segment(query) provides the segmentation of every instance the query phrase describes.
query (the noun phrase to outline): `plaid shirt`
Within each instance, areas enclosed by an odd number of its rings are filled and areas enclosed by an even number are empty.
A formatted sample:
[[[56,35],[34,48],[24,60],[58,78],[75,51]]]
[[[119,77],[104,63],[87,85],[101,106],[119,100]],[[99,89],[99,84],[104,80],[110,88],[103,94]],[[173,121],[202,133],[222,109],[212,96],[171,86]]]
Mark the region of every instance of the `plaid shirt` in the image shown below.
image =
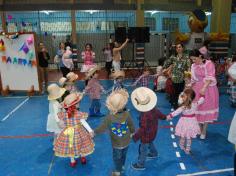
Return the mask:
[[[171,65],[173,64],[173,66],[171,78],[174,84],[175,83],[182,83],[184,80],[184,71],[189,71],[190,69],[191,64],[189,58],[188,59],[187,55],[183,55],[182,58],[178,58],[177,56],[172,56],[167,60],[166,61],[163,67],[164,68],[166,69],[167,68]]]
[[[134,141],[137,142],[135,141],[141,140],[142,143],[148,143],[152,142],[155,138],[157,133],[158,125],[158,119],[166,119],[166,116],[161,113],[158,109],[154,108],[153,109],[147,112],[142,112],[141,115],[139,125],[140,127],[136,132],[133,137]]]
[[[232,85],[229,90],[230,96],[230,100],[232,103],[236,103],[236,85]]]
[[[143,74],[134,82],[133,86],[134,85],[135,86],[139,83],[141,87],[148,87],[150,79],[153,79],[157,77],[157,75],[147,75],[147,76]]]

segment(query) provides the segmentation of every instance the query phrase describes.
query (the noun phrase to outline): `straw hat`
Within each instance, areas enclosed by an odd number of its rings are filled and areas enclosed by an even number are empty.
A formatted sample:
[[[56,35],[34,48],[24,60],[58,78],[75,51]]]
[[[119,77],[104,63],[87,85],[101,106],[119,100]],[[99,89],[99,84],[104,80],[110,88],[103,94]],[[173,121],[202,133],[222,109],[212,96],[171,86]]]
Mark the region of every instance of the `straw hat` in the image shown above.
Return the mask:
[[[69,94],[69,95],[65,97],[64,101],[62,102],[63,106],[63,108],[68,108],[73,105],[77,104],[83,97],[83,94],[81,93],[73,93]]]
[[[124,89],[118,89],[120,90],[116,90],[111,93],[107,98],[106,103],[107,108],[109,109],[112,114],[115,114],[121,110],[124,109],[125,105],[127,104],[129,95],[127,91]]]
[[[228,73],[230,76],[231,77],[234,79],[236,79],[236,63],[234,63],[229,67],[228,72]]]
[[[155,93],[150,89],[145,87],[139,87],[132,92],[131,96],[131,100],[133,105],[138,111],[142,112],[146,112],[151,110],[156,106],[157,102],[157,97]]]
[[[78,79],[78,75],[73,72],[69,72],[66,76],[66,77],[68,81],[68,82],[72,82],[77,80]]]
[[[95,66],[91,68],[90,68],[86,75],[86,79],[90,78],[96,71],[100,70],[100,67],[99,66]]]
[[[111,74],[111,77],[115,79],[119,78],[120,77],[124,78],[125,76],[125,72],[120,70],[121,71],[116,71]]]
[[[52,84],[48,86],[47,90],[49,95],[48,96],[48,100],[55,100],[59,98],[65,93],[66,89],[62,88],[61,88],[56,84]]]
[[[58,82],[61,87],[63,87],[65,84],[67,80],[67,78],[63,77],[62,76],[59,80],[59,82]]]

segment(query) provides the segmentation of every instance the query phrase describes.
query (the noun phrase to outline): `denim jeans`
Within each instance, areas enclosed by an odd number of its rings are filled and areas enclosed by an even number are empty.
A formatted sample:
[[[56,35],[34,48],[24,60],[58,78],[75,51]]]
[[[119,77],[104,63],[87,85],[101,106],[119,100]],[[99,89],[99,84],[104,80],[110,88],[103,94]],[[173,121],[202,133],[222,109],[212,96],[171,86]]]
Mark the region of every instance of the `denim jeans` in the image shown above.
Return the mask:
[[[139,146],[139,152],[138,163],[140,166],[144,166],[145,164],[146,159],[147,155],[147,154],[156,155],[157,155],[157,151],[153,143],[154,142],[149,142],[151,143],[141,143]]]
[[[119,149],[113,148],[113,160],[115,168],[114,172],[115,171],[118,172],[122,172],[122,167],[124,167],[126,158],[127,150],[128,152],[128,147],[127,147],[123,149]]]
[[[91,106],[90,108],[95,112],[93,113],[96,113],[100,111],[101,106],[100,99],[92,99]]]

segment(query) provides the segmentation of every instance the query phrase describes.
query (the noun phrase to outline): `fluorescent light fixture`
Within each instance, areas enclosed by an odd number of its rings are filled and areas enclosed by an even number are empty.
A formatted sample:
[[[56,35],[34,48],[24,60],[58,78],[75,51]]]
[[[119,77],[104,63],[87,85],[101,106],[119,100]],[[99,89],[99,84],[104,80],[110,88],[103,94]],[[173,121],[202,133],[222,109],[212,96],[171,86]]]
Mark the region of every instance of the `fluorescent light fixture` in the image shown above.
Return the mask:
[[[207,16],[211,15],[211,12],[205,12],[206,16]]]
[[[97,10],[85,10],[85,12],[87,12],[91,14],[98,12],[100,11]]]
[[[53,12],[56,12],[54,11],[48,11],[44,10],[39,12],[44,13],[48,15]]]

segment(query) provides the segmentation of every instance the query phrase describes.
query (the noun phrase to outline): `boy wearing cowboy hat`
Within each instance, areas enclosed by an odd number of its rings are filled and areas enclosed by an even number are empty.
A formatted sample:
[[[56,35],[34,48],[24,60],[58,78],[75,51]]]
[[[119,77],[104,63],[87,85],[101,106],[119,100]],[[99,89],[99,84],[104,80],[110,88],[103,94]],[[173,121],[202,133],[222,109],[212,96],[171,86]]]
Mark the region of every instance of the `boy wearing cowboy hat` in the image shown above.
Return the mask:
[[[65,110],[65,112],[63,112],[59,113],[58,117],[64,122],[64,126],[65,126],[58,136],[55,143],[54,147],[55,155],[59,157],[70,157],[70,165],[71,167],[75,167],[77,163],[78,162],[74,159],[81,156],[81,163],[85,165],[86,161],[85,156],[90,155],[94,150],[94,144],[92,138],[95,134],[86,121],[87,117],[88,117],[87,113],[81,112],[76,109],[76,105],[80,102],[83,96],[83,94],[79,93],[72,93],[66,97],[62,103],[62,105]]]
[[[156,137],[158,128],[158,119],[166,119],[166,116],[164,115],[155,107],[157,103],[157,97],[155,93],[150,89],[145,87],[139,87],[132,92],[131,96],[131,100],[134,107],[141,113],[140,116],[140,127],[135,133],[133,136],[133,139],[136,143],[136,141],[141,140],[141,143],[139,147],[139,153],[138,162],[134,163],[131,165],[133,169],[138,170],[144,170],[145,168],[145,163],[146,157],[151,158],[156,158],[158,154],[156,149],[153,143]]]
[[[121,175],[121,172],[124,172],[124,168],[126,157],[126,155],[130,141],[130,135],[135,132],[135,128],[130,114],[128,111],[123,110],[126,105],[128,101],[129,96],[127,91],[124,89],[119,89],[114,91],[108,96],[106,101],[106,105],[110,112],[110,114],[106,116],[104,120],[100,126],[94,130],[95,134],[97,134],[102,133],[109,129],[109,132],[112,144],[113,152],[113,160],[115,167],[114,171],[112,174],[113,176],[117,176]]]
[[[112,91],[119,89],[122,89],[124,87],[122,83],[125,76],[125,72],[122,70],[123,71],[119,70],[121,71],[116,71],[111,74],[111,76],[114,80],[114,82],[113,86]]]
[[[101,93],[105,91],[103,87],[100,83],[98,79],[98,72],[99,68],[100,67],[96,66],[92,68],[91,67],[87,74],[87,78],[91,78],[90,79],[88,82],[88,84],[84,90],[84,92],[89,94],[91,101],[91,105],[89,109],[89,116],[96,116],[101,117],[99,116],[104,116],[100,111],[101,105],[100,101],[101,97]]]
[[[62,106],[60,104],[60,100],[59,100],[64,94],[66,90],[64,88],[60,88],[57,84],[50,84],[47,89],[48,93],[49,107],[49,112],[47,122],[47,131],[49,132],[53,132],[54,134],[54,142],[57,136],[61,131],[61,129],[62,125],[60,120],[58,117],[58,113],[62,110]]]

